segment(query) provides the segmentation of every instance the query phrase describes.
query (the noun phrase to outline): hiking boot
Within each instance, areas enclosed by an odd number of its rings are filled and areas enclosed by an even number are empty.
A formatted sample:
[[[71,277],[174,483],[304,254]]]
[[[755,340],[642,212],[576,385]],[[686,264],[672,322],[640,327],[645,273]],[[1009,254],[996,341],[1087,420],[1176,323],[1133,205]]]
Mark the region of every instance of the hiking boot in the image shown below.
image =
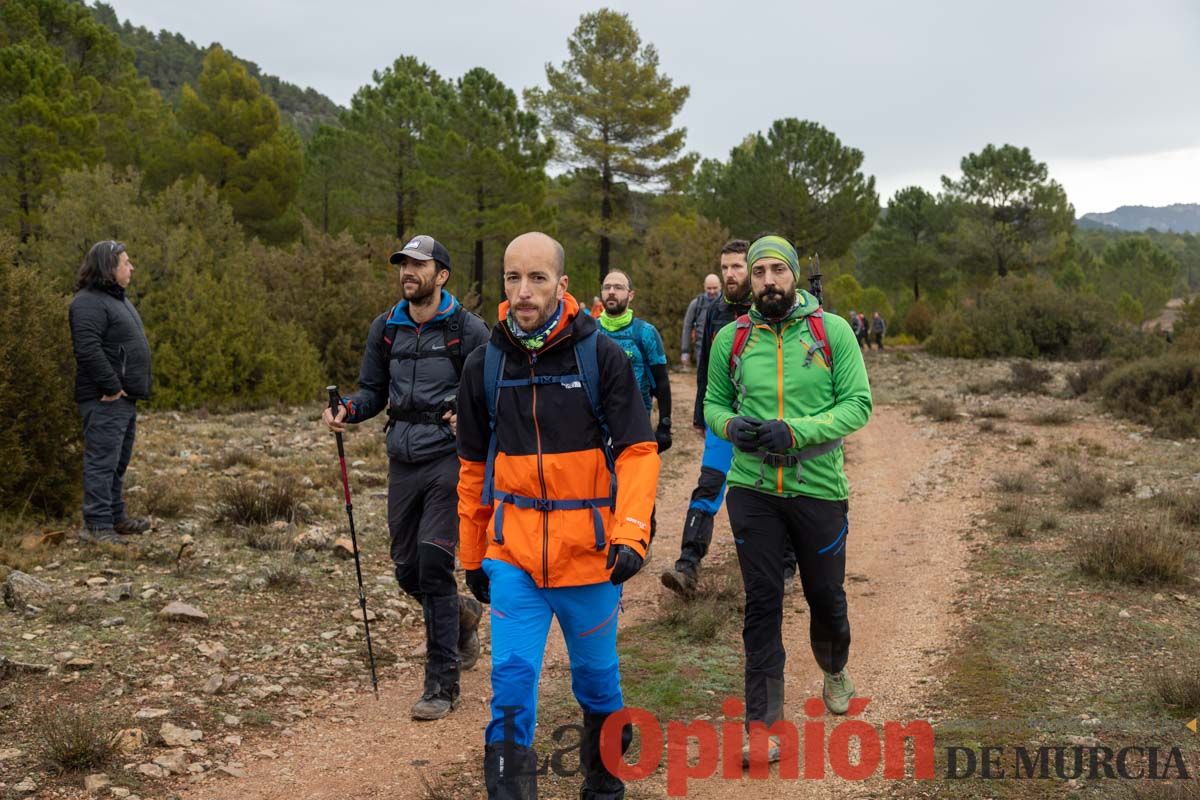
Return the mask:
[[[114,524],[113,528],[118,534],[127,535],[139,535],[148,532],[151,528],[151,524],[149,520],[145,518],[127,518]]]
[[[120,545],[128,545],[130,540],[112,528],[85,528],[78,532],[76,537],[78,541],[88,543]]]
[[[770,737],[767,753],[767,763],[776,763],[780,761],[781,757],[781,752],[777,737]],[[742,754],[742,763],[743,769],[749,769],[751,762],[751,755],[749,742],[743,745]]]
[[[411,708],[411,719],[427,721],[442,719],[458,706],[460,698],[457,686],[452,690],[443,690],[439,684],[435,683],[428,686],[420,699]]]
[[[842,715],[847,713],[850,701],[855,696],[855,687],[846,669],[836,673],[824,673],[824,684],[822,696],[827,709],[831,714]]]
[[[660,575],[663,586],[685,599],[691,599],[695,594],[698,582],[695,572],[677,567],[665,571]]]
[[[477,629],[483,614],[483,606],[475,598],[464,595],[459,595],[459,625],[458,648],[460,663],[460,669],[467,670],[472,669],[478,661],[481,651],[481,644]]]

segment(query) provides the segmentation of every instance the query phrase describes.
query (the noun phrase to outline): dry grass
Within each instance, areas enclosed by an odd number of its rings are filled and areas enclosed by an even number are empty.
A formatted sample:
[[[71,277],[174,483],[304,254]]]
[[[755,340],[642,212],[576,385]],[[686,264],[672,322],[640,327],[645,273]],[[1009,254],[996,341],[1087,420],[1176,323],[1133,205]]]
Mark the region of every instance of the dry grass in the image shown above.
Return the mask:
[[[114,761],[119,753],[116,737],[118,726],[96,710],[69,706],[52,709],[33,720],[33,733],[44,767],[55,773],[88,771],[102,769]]]
[[[923,401],[920,408],[921,413],[938,422],[947,422],[956,420],[958,416],[957,406],[953,400],[939,397],[930,397]]]
[[[975,416],[980,418],[989,419],[1006,419],[1009,415],[1006,410],[997,406],[986,406],[975,411]]]
[[[1031,532],[1033,525],[1033,514],[1027,504],[1020,504],[1009,507],[1001,513],[999,520],[1000,528],[1005,535],[1010,538],[1023,538]]]
[[[297,588],[304,581],[302,572],[295,562],[294,557],[285,555],[278,558],[268,565],[262,572],[268,587],[276,590],[285,591]]]
[[[1087,575],[1134,584],[1154,584],[1179,582],[1187,578],[1190,568],[1191,548],[1185,538],[1165,520],[1131,520],[1127,519],[1079,544],[1077,566]]]
[[[1030,487],[1030,481],[1028,476],[1024,473],[1015,471],[998,474],[994,479],[994,485],[997,490],[1005,493],[1024,494],[1028,492]]]
[[[265,483],[237,480],[224,482],[219,491],[219,519],[239,525],[264,525],[277,520],[292,522],[300,518],[300,506],[304,490],[292,481],[273,481]]]
[[[1192,528],[1200,527],[1200,492],[1192,492],[1172,491],[1163,495],[1162,500],[1169,508],[1173,519],[1180,524]]]
[[[1068,411],[1064,409],[1051,409],[1034,415],[1028,419],[1033,424],[1045,426],[1058,426],[1070,424],[1074,419],[1073,415]]]
[[[236,466],[240,466],[252,469],[260,466],[261,462],[258,456],[252,451],[241,449],[225,450],[213,463],[213,468],[220,470],[225,470]]]
[[[1189,717],[1200,714],[1200,673],[1192,668],[1185,671],[1160,673],[1153,678],[1153,685],[1164,705]],[[1184,659],[1183,663],[1190,665],[1197,663],[1196,658]]]
[[[196,499],[190,482],[182,479],[170,480],[163,478],[153,478],[140,484],[146,489],[139,501],[146,514],[159,518],[174,519],[193,509]]]
[[[1103,507],[1108,496],[1112,490],[1106,477],[1101,473],[1082,470],[1066,471],[1062,474],[1062,487],[1064,497],[1067,507],[1073,510],[1095,510]]]
[[[714,570],[702,571],[698,590],[692,599],[686,600],[672,593],[662,602],[660,619],[686,641],[700,643],[710,642],[729,623],[740,623],[744,607],[744,592],[736,565],[722,565]]]

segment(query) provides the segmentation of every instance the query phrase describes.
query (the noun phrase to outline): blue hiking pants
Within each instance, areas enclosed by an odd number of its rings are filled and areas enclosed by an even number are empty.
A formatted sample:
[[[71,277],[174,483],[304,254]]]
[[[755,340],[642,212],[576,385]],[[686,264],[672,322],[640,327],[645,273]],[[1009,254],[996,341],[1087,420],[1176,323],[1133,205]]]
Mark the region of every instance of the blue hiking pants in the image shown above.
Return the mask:
[[[564,588],[539,588],[524,570],[500,560],[486,559],[481,563],[491,584],[492,716],[485,733],[485,745],[507,740],[524,747],[532,746],[536,724],[538,687],[544,652],[552,617],[557,617],[568,650],[574,695],[585,713],[610,713],[624,708],[616,644],[621,588],[608,582]]]

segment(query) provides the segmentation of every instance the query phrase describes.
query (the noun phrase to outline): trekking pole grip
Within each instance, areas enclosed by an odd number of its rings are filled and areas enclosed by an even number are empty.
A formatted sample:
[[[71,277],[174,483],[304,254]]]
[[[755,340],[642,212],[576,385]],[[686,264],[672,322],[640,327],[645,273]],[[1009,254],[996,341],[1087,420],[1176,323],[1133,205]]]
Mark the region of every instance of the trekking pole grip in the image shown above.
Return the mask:
[[[340,394],[337,385],[329,385],[327,389],[329,400],[330,411],[336,416],[337,411],[341,403]]]

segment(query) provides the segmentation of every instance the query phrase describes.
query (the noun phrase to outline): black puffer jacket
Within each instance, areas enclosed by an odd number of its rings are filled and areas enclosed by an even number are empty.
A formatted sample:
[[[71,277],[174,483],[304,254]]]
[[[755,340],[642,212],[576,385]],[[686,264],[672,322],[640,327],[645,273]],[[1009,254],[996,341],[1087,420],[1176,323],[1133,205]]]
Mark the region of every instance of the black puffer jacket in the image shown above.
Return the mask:
[[[722,295],[708,306],[702,333],[700,357],[697,369],[697,390],[695,402],[693,423],[697,427],[705,427],[705,422],[703,413],[704,399],[707,388],[709,351],[716,334],[725,326],[735,321],[740,316],[748,313],[750,308],[750,297],[741,302],[730,302]]]
[[[115,286],[108,289],[82,289],[75,295],[70,305],[69,316],[73,347],[76,362],[75,401],[81,403],[117,394],[123,389],[130,399],[149,399],[151,383],[151,352],[140,316],[121,288]]]
[[[406,300],[376,318],[370,327],[358,381],[358,392],[343,399],[348,407],[347,422],[361,423],[390,408],[405,413],[432,415],[429,422],[396,419],[387,436],[388,457],[409,463],[421,463],[456,451],[455,437],[447,424],[440,422],[443,400],[457,395],[460,374],[453,360],[447,356],[447,323],[460,309],[459,301],[444,291],[437,316],[417,326],[408,314]],[[464,311],[461,315],[461,352],[463,360],[475,349],[488,341],[489,329],[479,317]],[[395,324],[393,342],[385,343],[385,336],[389,323]]]

